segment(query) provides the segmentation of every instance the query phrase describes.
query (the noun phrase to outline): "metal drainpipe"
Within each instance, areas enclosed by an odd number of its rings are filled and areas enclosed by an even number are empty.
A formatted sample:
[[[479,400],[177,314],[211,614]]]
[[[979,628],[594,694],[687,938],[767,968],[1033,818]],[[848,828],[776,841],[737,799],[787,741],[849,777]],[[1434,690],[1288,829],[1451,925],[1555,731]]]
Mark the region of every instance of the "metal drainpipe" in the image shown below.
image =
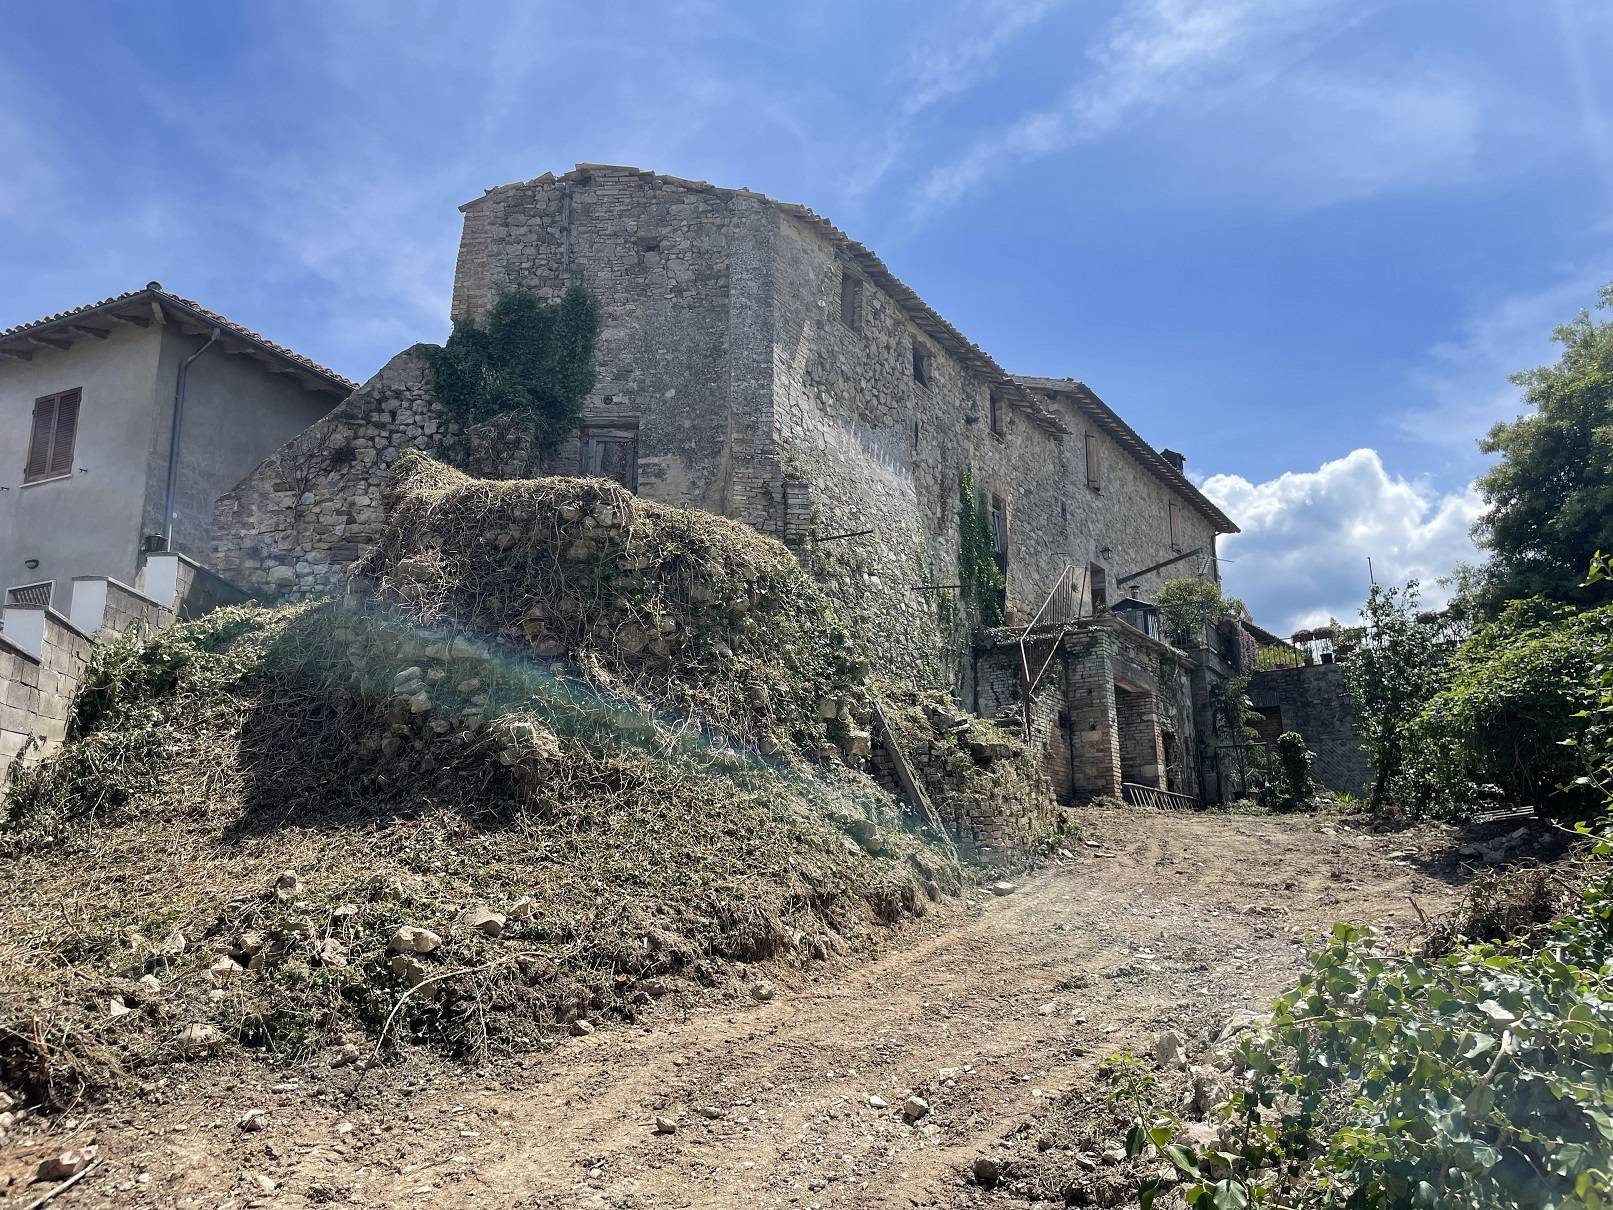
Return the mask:
[[[176,503],[179,454],[188,371],[191,364],[211,347],[220,335],[220,328],[215,325],[207,342],[182,363],[177,374],[172,421],[170,449],[168,464],[165,507],[164,550],[172,552],[173,547],[173,534]]]

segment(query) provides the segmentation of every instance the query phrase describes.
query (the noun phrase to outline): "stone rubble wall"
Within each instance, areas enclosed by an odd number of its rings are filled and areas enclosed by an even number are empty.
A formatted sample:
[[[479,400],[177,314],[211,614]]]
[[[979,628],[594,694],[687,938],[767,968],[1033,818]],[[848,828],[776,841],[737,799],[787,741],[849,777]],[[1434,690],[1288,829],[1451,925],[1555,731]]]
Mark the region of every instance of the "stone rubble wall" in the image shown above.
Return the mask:
[[[467,206],[453,294],[454,317],[483,315],[501,293],[515,287],[555,300],[572,284],[588,288],[597,303],[601,324],[596,343],[596,384],[584,407],[583,426],[637,426],[639,492],[649,499],[731,516],[777,537],[783,524],[782,481],[771,435],[770,394],[772,240],[777,221],[767,202],[755,195],[618,167],[584,166],[574,173],[499,187]],[[562,445],[546,470],[570,476],[584,472],[580,442]]]
[[[1057,809],[1039,751],[1022,743],[1016,731],[976,719],[936,695],[929,695],[918,705],[887,702],[884,709],[900,746],[914,774],[955,842],[967,855],[1019,854],[1032,849],[1050,834],[1055,825]],[[875,745],[874,776],[900,797],[901,791],[894,768],[882,746]]]
[[[409,350],[399,354],[334,410],[262,464],[216,503],[214,569],[226,580],[253,594],[301,600],[344,591],[349,566],[367,551],[383,530],[382,490],[390,482],[391,468],[407,448],[433,454],[462,433],[433,394],[430,366],[421,355]]]

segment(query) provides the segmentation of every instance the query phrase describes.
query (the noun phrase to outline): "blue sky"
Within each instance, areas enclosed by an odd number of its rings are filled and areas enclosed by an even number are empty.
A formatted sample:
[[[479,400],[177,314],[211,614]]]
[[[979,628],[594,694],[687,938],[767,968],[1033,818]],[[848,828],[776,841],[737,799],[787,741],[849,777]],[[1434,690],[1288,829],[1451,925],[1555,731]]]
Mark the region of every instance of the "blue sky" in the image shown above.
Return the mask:
[[[1187,451],[1190,470],[1248,531],[1225,544],[1227,583],[1276,628],[1355,610],[1371,554],[1381,578],[1436,577],[1467,555],[1479,432],[1519,407],[1506,373],[1552,358],[1549,334],[1613,278],[1613,7],[1596,0],[1011,0],[965,3],[360,4],[140,4],[13,11],[0,59],[0,327],[156,280],[358,379],[411,342],[445,336],[460,204],[494,185],[587,161],[629,163],[805,202],[874,248],[934,306],[1013,371],[1082,377],[1152,441]]]

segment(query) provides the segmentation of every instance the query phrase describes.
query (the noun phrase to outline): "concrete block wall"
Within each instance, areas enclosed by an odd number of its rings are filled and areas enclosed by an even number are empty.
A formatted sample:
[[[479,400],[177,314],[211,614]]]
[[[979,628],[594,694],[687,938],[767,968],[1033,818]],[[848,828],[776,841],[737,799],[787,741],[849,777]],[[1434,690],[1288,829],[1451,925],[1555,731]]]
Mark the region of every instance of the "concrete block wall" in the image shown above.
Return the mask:
[[[110,578],[75,577],[69,618],[45,606],[5,606],[0,634],[0,778],[17,759],[34,760],[54,752],[65,739],[73,698],[81,683],[94,646],[133,633],[151,634],[174,623],[181,598],[175,593],[161,601]],[[179,584],[183,557],[175,554],[149,554],[139,577],[155,584]]]

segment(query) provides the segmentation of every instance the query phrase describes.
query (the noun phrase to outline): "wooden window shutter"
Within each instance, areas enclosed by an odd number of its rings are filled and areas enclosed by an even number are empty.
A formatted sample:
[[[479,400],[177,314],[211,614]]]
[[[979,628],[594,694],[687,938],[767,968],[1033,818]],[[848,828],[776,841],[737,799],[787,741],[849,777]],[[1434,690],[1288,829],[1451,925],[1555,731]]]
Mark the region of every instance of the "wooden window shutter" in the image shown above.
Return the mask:
[[[1180,515],[1176,502],[1172,501],[1168,504],[1169,514],[1169,528],[1170,540],[1173,550],[1180,551],[1182,543]]]
[[[57,400],[55,428],[51,444],[48,474],[55,475],[69,473],[72,468],[77,422],[80,404],[80,392],[75,390],[59,396]]]
[[[44,477],[48,474],[51,440],[55,425],[58,397],[51,396],[35,400],[32,429],[25,468],[25,481]]]
[[[1100,451],[1098,439],[1095,434],[1088,433],[1085,438],[1086,472],[1088,486],[1095,490],[1101,488],[1101,474]]]

